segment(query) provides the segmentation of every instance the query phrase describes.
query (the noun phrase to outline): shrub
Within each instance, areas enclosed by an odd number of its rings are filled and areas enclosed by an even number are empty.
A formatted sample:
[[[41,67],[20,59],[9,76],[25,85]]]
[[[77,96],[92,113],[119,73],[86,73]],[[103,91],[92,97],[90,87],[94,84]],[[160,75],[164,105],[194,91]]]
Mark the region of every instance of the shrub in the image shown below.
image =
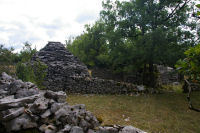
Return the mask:
[[[47,72],[46,73],[47,65],[43,63],[41,63],[38,59],[37,61],[25,63],[19,62],[17,65],[16,71],[17,77],[23,80],[24,81],[29,81],[34,83],[40,88],[44,88],[43,83],[46,76]]]

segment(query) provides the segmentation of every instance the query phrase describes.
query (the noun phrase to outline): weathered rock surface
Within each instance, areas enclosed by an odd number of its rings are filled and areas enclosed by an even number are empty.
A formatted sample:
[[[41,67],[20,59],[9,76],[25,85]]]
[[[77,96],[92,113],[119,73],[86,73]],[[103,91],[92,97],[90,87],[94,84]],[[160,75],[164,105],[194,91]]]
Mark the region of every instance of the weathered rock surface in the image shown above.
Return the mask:
[[[46,79],[44,83],[45,87],[50,90],[57,91],[61,90],[70,93],[92,94],[127,94],[134,93],[138,91],[138,89],[135,85],[128,83],[124,83],[111,80],[106,80],[97,78],[93,78],[89,76],[88,70],[86,66],[76,57],[71,54],[64,46],[64,45],[59,42],[50,42],[34,56],[32,60],[39,60],[44,63],[48,66],[47,75]]]
[[[4,133],[7,133],[15,131],[21,131],[25,129],[29,129],[34,128],[39,129],[43,133],[146,133],[131,126],[119,126],[101,127],[98,121],[94,115],[90,112],[85,109],[85,105],[81,104],[76,105],[72,106],[68,105],[66,101],[67,95],[63,92],[54,92],[49,90],[45,91],[39,91],[37,88],[37,93],[32,93],[32,89],[36,86],[30,83],[32,87],[26,87],[28,86],[26,82],[19,81],[9,76],[5,73],[3,73],[0,78],[0,88],[7,92],[3,94],[0,94],[3,98],[0,99],[0,125],[1,131],[5,129]],[[18,92],[25,89],[27,90],[22,92],[26,94],[24,94],[19,97],[16,97],[17,93]],[[8,86],[5,90],[5,86],[8,85]],[[29,94],[29,89],[31,92]]]
[[[22,82],[21,80],[17,80],[8,75],[4,72],[1,74],[0,81],[0,98],[4,98],[6,96],[10,95],[14,95],[14,98],[18,98],[27,97],[32,95],[39,94],[39,92],[37,86],[32,83],[28,82]]]

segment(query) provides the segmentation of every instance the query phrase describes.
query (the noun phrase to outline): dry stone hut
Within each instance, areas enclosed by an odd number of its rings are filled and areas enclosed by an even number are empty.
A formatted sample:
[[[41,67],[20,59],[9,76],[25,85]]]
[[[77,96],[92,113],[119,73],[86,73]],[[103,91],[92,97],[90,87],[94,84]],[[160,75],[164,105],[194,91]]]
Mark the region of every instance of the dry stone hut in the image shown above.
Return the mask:
[[[47,89],[56,90],[61,90],[64,88],[69,87],[69,86],[71,82],[71,78],[74,77],[80,76],[81,77],[89,77],[89,75],[87,67],[76,57],[71,54],[64,46],[64,45],[59,42],[49,42],[45,47],[38,52],[36,54],[33,58],[32,60],[36,60],[38,59],[42,62],[46,64],[48,67],[47,75],[45,83],[44,83],[47,88]]]
[[[49,42],[46,46],[37,53],[36,54],[32,59],[33,61],[35,60],[39,60],[44,63],[48,66],[47,75],[44,85],[47,89],[55,91],[62,90],[69,93],[84,93],[91,94],[89,93],[96,94],[125,94],[135,92],[138,90],[136,86],[132,84],[128,83],[123,83],[111,80],[107,80],[103,79],[95,78],[90,77],[88,71],[87,67],[76,57],[71,54],[64,46],[64,45],[59,42]]]

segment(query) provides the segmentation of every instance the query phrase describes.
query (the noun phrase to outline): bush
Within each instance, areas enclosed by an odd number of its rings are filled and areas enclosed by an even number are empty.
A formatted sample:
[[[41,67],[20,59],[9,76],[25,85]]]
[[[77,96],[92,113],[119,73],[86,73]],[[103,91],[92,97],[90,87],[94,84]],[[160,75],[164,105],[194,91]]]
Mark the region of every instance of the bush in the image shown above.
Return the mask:
[[[40,88],[44,88],[43,83],[46,76],[46,74],[47,64],[46,66],[43,62],[42,64],[38,59],[37,61],[25,63],[19,62],[17,65],[16,71],[17,77],[24,81],[29,81],[34,83]]]

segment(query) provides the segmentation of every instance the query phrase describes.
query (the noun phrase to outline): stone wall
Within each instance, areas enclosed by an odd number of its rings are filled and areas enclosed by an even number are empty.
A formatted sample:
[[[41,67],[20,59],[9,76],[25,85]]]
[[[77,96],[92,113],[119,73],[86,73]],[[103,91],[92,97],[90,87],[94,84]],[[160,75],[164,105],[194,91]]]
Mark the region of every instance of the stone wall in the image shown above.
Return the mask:
[[[112,80],[125,82],[138,84],[142,84],[142,74],[136,73],[138,74],[113,74],[109,69],[99,68],[92,68],[91,71],[92,71],[91,73],[92,77],[97,78]],[[179,82],[179,77],[178,72],[174,69],[173,68],[161,65],[157,65],[157,69],[159,73],[158,78],[158,83],[162,85],[165,84],[171,84],[175,82]]]
[[[90,78],[76,77],[72,77],[69,85],[66,85],[65,91],[69,93],[73,93],[90,94],[127,94],[139,92],[139,90],[137,86],[130,83],[121,82],[110,80],[101,79],[97,78]]]
[[[159,72],[159,76],[158,80],[160,84],[171,84],[175,82],[178,82],[179,81],[179,77],[178,72],[174,69],[173,68],[161,65],[157,65],[157,68]]]

